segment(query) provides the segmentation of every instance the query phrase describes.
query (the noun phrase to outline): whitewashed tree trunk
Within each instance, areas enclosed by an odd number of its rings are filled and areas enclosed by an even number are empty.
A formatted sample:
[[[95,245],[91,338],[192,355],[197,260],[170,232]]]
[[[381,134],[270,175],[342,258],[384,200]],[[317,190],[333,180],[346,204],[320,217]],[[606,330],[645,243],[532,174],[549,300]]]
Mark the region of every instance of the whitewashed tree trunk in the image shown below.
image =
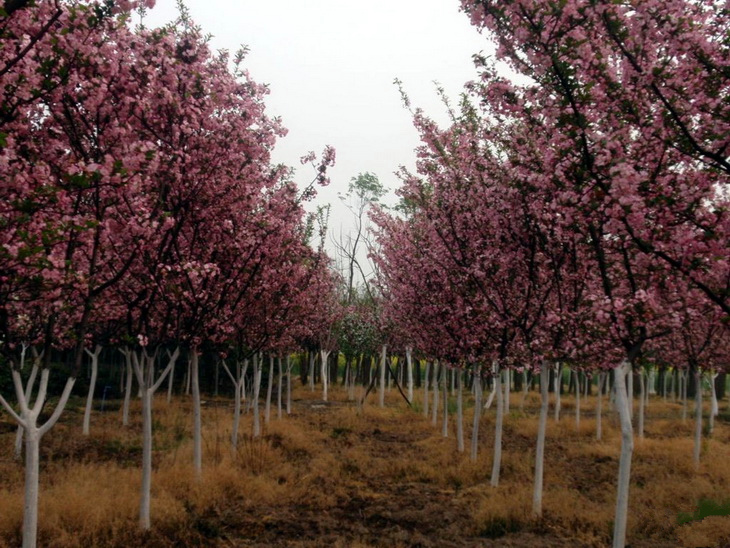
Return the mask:
[[[719,413],[719,407],[717,397],[716,385],[715,385],[718,374],[711,370],[709,373],[709,378],[711,394],[711,406],[710,413],[708,419],[708,431],[711,435],[714,431],[714,419]]]
[[[328,359],[331,352],[330,350],[321,349],[320,355],[321,359],[321,374],[323,390],[323,400],[328,402],[329,371],[328,370]]]
[[[470,457],[472,462],[476,462],[478,453],[478,438],[480,421],[482,392],[480,368],[477,367],[474,374],[474,378],[473,382],[474,386],[474,394],[475,400],[473,421],[471,439],[471,450]]]
[[[543,479],[544,473],[544,455],[547,419],[548,414],[549,402],[548,383],[549,385],[549,366],[544,362],[540,374],[540,381],[541,403],[539,418],[536,452],[535,469],[532,512],[535,517],[542,517],[542,512]]]
[[[682,411],[682,422],[686,421],[687,417],[687,397],[688,371],[683,371],[681,375],[682,382],[681,383],[681,389]]]
[[[191,361],[189,357],[187,364],[186,382],[185,385],[185,395],[190,395],[191,391],[191,376],[192,378],[191,369]]]
[[[702,436],[702,390],[701,381],[702,379],[700,367],[696,367],[694,374],[696,387],[695,388],[695,424],[694,441],[693,460],[696,467],[699,467],[700,461],[701,442]]]
[[[633,369],[628,373],[627,382],[627,394],[629,405],[629,415],[631,420],[633,421],[634,415],[634,380]]]
[[[193,427],[193,461],[196,478],[199,482],[202,476],[202,427],[201,400],[199,380],[199,352],[195,349],[191,349],[190,353],[192,394],[193,402],[193,416],[194,422]]]
[[[447,438],[448,436],[448,385],[447,387],[448,379],[448,369],[443,369],[447,376],[442,384],[443,409],[442,416],[442,437]]]
[[[460,369],[457,374],[457,426],[456,424],[457,432],[457,448],[459,452],[464,452],[465,447],[464,440],[463,415],[463,371]]]
[[[20,413],[16,412],[0,394],[0,403],[22,429],[25,442],[25,492],[23,526],[23,548],[35,548],[37,544],[39,478],[40,442],[43,436],[55,425],[63,411],[75,382],[75,378],[68,378],[60,399],[51,417],[42,425],[38,427],[38,419],[43,407],[46,396],[50,371],[46,368],[42,370],[37,396],[33,406],[25,396],[25,392],[19,370],[12,369],[11,374]]]
[[[606,372],[599,372],[598,383],[597,405],[596,416],[596,439],[600,441],[602,438],[602,405],[604,384],[607,378]]]
[[[561,401],[561,388],[562,366],[558,361],[555,366],[554,388],[555,396],[554,419],[557,423],[560,419]]]
[[[123,426],[129,426],[129,413],[132,388],[133,373],[132,368],[132,356],[131,351],[125,348],[120,351],[125,356],[126,370],[125,388],[124,397],[122,419]]]
[[[493,403],[496,392],[496,385],[493,381],[492,383],[492,387],[491,388],[490,393],[483,407],[485,411],[486,410],[490,409],[492,404]]]
[[[28,402],[32,399],[32,391],[38,374],[42,352],[40,356],[33,348],[33,362],[31,372],[26,382],[25,391],[25,401]],[[14,453],[15,460],[20,460],[22,456],[23,442],[23,427],[18,425],[15,442]],[[18,370],[22,371],[25,364],[25,356],[28,346],[24,344],[21,351],[20,369]]]
[[[291,356],[287,355],[286,361],[287,379],[287,394],[286,411],[287,415],[290,415],[292,411],[292,399],[291,380],[291,376],[293,364],[291,360]]]
[[[575,386],[576,399],[575,408],[575,412],[576,430],[580,430],[580,421],[581,417],[580,408],[580,398],[581,394],[580,385],[580,378],[578,370],[574,370]]]
[[[265,406],[264,423],[268,425],[270,421],[271,400],[273,387],[273,380],[275,372],[274,363],[274,357],[270,353],[269,358],[269,363],[267,383],[267,393],[266,397]]]
[[[633,449],[633,430],[630,413],[630,405],[625,382],[627,372],[631,375],[631,365],[625,361],[621,366],[614,370],[614,385],[616,401],[620,419],[621,429],[621,448],[619,464],[619,472],[617,486],[617,498],[614,522],[613,541],[613,548],[625,548],[627,522],[631,464]]]
[[[244,397],[245,385],[245,377],[248,367],[248,360],[244,360],[243,365],[238,360],[236,364],[236,376],[233,375],[223,359],[222,364],[226,372],[234,385],[234,413],[231,438],[233,452],[237,450],[238,435],[240,424],[240,419],[242,399]]]
[[[433,398],[431,411],[432,415],[431,420],[433,425],[436,426],[438,419],[439,386],[439,366],[438,361],[434,360],[433,364],[432,387]]]
[[[98,375],[98,358],[102,348],[101,346],[97,344],[93,352],[87,349],[83,349],[91,359],[91,373],[84,414],[82,431],[83,435],[88,436],[90,431],[90,418],[93,405],[93,400],[96,382]]]
[[[423,380],[423,416],[428,418],[429,412],[429,384],[430,362],[426,360],[424,373]]]
[[[279,372],[277,388],[277,418],[280,419],[282,418],[282,400],[283,382],[284,378],[283,369],[282,358],[280,354],[277,359],[278,371]]]
[[[654,367],[650,367],[648,375],[648,381],[647,379],[648,384],[647,389],[647,403],[650,395],[655,395],[656,393],[655,385],[656,377],[656,370]]]
[[[361,363],[361,359],[358,355],[351,363],[349,370],[349,373],[347,385],[347,393],[348,401],[355,401],[355,392],[356,374],[360,367]]]
[[[511,375],[512,371],[510,369],[506,369],[504,372],[505,383],[504,388],[504,413],[509,415],[510,409],[511,384]]]
[[[643,368],[639,370],[640,395],[639,408],[638,426],[638,430],[639,438],[644,438],[644,431],[645,409],[645,396],[646,386]]]
[[[497,372],[494,378],[497,404],[497,408],[495,428],[494,453],[493,463],[490,484],[494,487],[498,487],[501,465],[502,441],[502,434],[504,407],[504,401],[503,390],[501,386],[501,373],[497,368]]]
[[[385,404],[385,400],[386,360],[386,355],[387,349],[386,345],[382,345],[381,350],[380,368],[379,387],[379,406],[382,408]]]
[[[140,506],[139,519],[140,527],[144,530],[149,530],[151,526],[150,513],[152,458],[152,407],[154,394],[172,368],[179,355],[179,348],[170,355],[167,367],[155,383],[152,374],[154,356],[148,356],[144,350],[139,357],[136,352],[130,351],[134,368],[134,372],[141,389],[143,439],[142,468],[142,478],[140,492]]]
[[[408,345],[405,350],[406,354],[407,380],[407,390],[408,400],[413,403],[414,381],[413,369],[412,358],[412,348]]]
[[[262,357],[259,355],[254,355],[254,373],[252,405],[253,405],[253,437],[259,437],[261,434],[260,415],[259,404],[260,389],[262,373]]]

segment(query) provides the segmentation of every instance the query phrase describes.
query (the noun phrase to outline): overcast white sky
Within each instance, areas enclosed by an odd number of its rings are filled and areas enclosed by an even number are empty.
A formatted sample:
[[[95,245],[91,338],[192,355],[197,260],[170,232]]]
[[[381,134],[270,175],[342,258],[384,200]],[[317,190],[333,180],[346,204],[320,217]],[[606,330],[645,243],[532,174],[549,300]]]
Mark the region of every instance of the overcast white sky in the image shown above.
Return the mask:
[[[270,114],[280,116],[290,133],[278,143],[274,156],[275,161],[297,167],[297,179],[301,186],[311,180],[312,169],[299,164],[299,158],[311,150],[319,152],[328,143],[337,150],[337,165],[331,172],[332,186],[319,193],[318,202],[332,202],[331,233],[339,234],[341,223],[345,232],[349,229],[348,214],[339,202],[337,192],[344,193],[351,178],[364,171],[374,172],[386,187],[394,190],[399,183],[393,173],[402,165],[413,167],[418,137],[393,80],[399,77],[414,106],[421,107],[435,119],[446,122],[445,110],[436,94],[434,80],[439,82],[455,101],[464,84],[477,75],[470,56],[491,47],[459,10],[459,0],[308,0],[185,0],[192,17],[212,38],[212,46],[235,52],[242,43],[251,49],[245,64],[254,80],[270,85],[267,107]],[[146,16],[145,25],[154,26],[173,20],[177,15],[176,0],[157,0],[157,6]]]

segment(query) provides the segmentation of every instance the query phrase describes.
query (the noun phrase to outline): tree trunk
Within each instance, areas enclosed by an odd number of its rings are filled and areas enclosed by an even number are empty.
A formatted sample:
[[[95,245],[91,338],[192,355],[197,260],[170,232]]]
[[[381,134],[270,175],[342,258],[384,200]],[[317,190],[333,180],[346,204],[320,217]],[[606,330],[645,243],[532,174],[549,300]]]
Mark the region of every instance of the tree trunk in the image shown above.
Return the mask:
[[[631,464],[633,449],[633,431],[630,413],[630,405],[625,382],[626,374],[631,375],[631,366],[627,361],[614,370],[616,404],[619,414],[621,426],[621,448],[619,464],[619,472],[617,486],[617,497],[613,536],[613,548],[625,548],[625,543],[627,522]]]
[[[701,378],[701,372],[698,366],[694,371],[695,385],[695,424],[694,441],[693,460],[696,467],[699,467],[700,461],[700,456],[702,432],[702,401]]]
[[[434,361],[433,364],[432,387],[433,398],[432,403],[432,415],[431,420],[433,425],[436,426],[438,419],[439,383],[439,368],[438,361]]]
[[[379,406],[382,408],[385,404],[385,389],[386,373],[385,375],[386,367],[386,353],[387,349],[386,345],[382,345],[381,352],[380,367],[379,390]]]
[[[633,369],[629,374],[628,378],[628,382],[627,393],[629,405],[629,415],[631,420],[633,420],[634,414],[634,374]]]
[[[600,441],[602,438],[602,404],[604,383],[606,378],[606,372],[599,372],[598,383],[597,405],[596,416],[596,439]]]
[[[494,454],[492,470],[490,484],[494,487],[498,487],[501,465],[502,439],[502,432],[504,408],[504,404],[501,383],[501,373],[498,369],[494,378],[497,405],[497,413],[495,427]]]
[[[580,378],[578,370],[574,370],[574,377],[576,398],[575,407],[575,411],[576,431],[580,431],[580,421],[581,417],[580,410],[580,398],[581,394],[580,385]]]
[[[315,386],[315,372],[314,368],[315,360],[315,356],[313,352],[309,352],[309,381],[310,389],[313,393]]]
[[[682,403],[682,421],[685,422],[687,418],[687,383],[688,385],[687,378],[688,372],[683,370],[681,379],[682,379],[681,397]]]
[[[259,404],[260,388],[262,373],[262,357],[259,355],[254,355],[254,366],[253,395],[252,399],[253,411],[253,437],[255,438],[261,436],[260,413]]]
[[[291,375],[292,365],[291,358],[288,354],[286,359],[287,377],[287,396],[286,411],[287,415],[290,415],[292,411],[292,402],[291,379]]]
[[[427,359],[425,366],[425,369],[423,381],[423,413],[424,417],[428,418],[429,412],[429,375],[430,363]]]
[[[522,372],[522,394],[520,402],[520,412],[524,414],[524,408],[526,400],[528,393],[529,386],[528,379],[528,373],[526,368]]]
[[[412,350],[409,345],[406,349],[406,356],[407,378],[407,391],[408,399],[411,403],[413,401],[414,379],[413,371],[412,354]]]
[[[173,365],[170,371],[168,380],[167,401],[168,404],[171,403],[172,397],[172,393],[174,382],[174,380],[175,364],[173,362]]]
[[[711,407],[709,416],[708,429],[708,433],[711,435],[714,431],[714,420],[715,416],[719,414],[719,409],[717,396],[716,381],[718,374],[710,370],[709,373],[709,378],[711,393]]]
[[[152,454],[152,395],[149,389],[143,388],[142,399],[142,419],[143,441],[142,466],[142,475],[140,495],[139,525],[144,530],[149,530],[151,526],[150,510],[151,492]]]
[[[554,380],[555,384],[554,389],[556,396],[555,400],[554,413],[554,419],[557,423],[560,419],[561,400],[562,378],[562,367],[560,363],[556,363],[555,370],[555,378]]]
[[[448,388],[447,384],[448,374],[449,369],[443,369],[447,376],[442,384],[443,407],[442,420],[442,437],[447,438],[448,436]]]
[[[331,351],[327,350],[321,349],[320,353],[321,363],[321,377],[323,393],[323,401],[328,401],[329,374],[328,367],[328,359]]]
[[[202,433],[201,410],[201,400],[199,380],[199,354],[197,349],[191,349],[191,380],[192,386],[193,408],[194,427],[193,432],[193,461],[196,478],[199,481],[202,475]]]
[[[40,362],[40,356],[34,355],[33,363],[30,375],[26,382],[24,395],[26,403],[32,399],[32,391],[36,380]],[[15,460],[20,460],[22,456],[23,442],[23,427],[18,425],[15,442],[14,453]],[[22,370],[24,366],[24,362],[26,347],[23,347],[21,358],[20,370]]]
[[[137,352],[131,352],[133,360],[134,372],[142,393],[143,446],[142,461],[142,477],[140,495],[140,508],[139,519],[140,527],[144,530],[149,530],[151,526],[150,515],[151,482],[152,464],[152,407],[154,394],[174,366],[179,354],[179,349],[176,349],[169,357],[168,365],[156,382],[153,376],[153,368],[154,356],[148,356],[144,350],[138,358]]]
[[[277,359],[278,371],[279,373],[277,387],[277,418],[280,419],[282,418],[282,407],[283,373],[283,368],[281,355],[279,355]]]
[[[474,374],[474,395],[475,399],[471,441],[471,452],[470,456],[472,462],[476,462],[478,453],[478,437],[480,421],[482,392],[480,368],[478,366]]]
[[[25,450],[25,494],[23,528],[23,548],[35,548],[37,540],[40,443],[42,436],[54,426],[64,409],[75,381],[72,377],[68,379],[61,397],[53,413],[46,423],[38,427],[37,422],[45,400],[50,372],[47,368],[42,370],[39,388],[35,403],[31,406],[29,400],[25,398],[25,392],[19,370],[12,369],[11,374],[20,411],[19,415],[0,394],[0,404],[24,430]]]
[[[90,418],[93,405],[93,400],[98,373],[98,358],[102,348],[100,345],[96,345],[94,351],[92,352],[87,349],[84,349],[87,354],[91,359],[91,375],[85,408],[82,431],[83,435],[88,436],[90,431]]]
[[[132,388],[132,360],[131,351],[125,349],[121,351],[125,355],[126,369],[126,375],[123,408],[123,415],[122,420],[123,426],[129,426],[129,415],[130,403]]]
[[[549,366],[544,362],[540,374],[541,403],[538,427],[538,433],[536,450],[535,471],[532,512],[535,517],[542,517],[542,506],[544,459],[544,455],[547,419],[549,402],[548,388],[549,382]]]
[[[643,368],[639,370],[640,398],[639,404],[638,433],[640,438],[644,439],[644,430],[645,408],[646,385]]]
[[[509,369],[504,370],[504,377],[506,381],[504,388],[504,396],[505,394],[504,403],[504,414],[509,414],[510,410],[511,381],[511,375],[512,371]]]
[[[457,374],[457,423],[456,427],[457,429],[457,445],[458,451],[463,453],[465,448],[464,440],[463,417],[463,371],[459,370]]]
[[[265,412],[264,423],[268,425],[270,421],[271,401],[273,385],[273,380],[275,372],[274,363],[274,359],[273,354],[269,354],[269,364],[267,380],[267,392],[265,406]],[[323,379],[327,378],[323,375]]]
[[[192,367],[191,361],[192,360],[188,359],[187,371],[185,389],[185,395],[190,395],[191,391]]]
[[[245,377],[248,367],[248,360],[245,360],[242,368],[240,361],[236,362],[236,376],[234,377],[224,360],[222,362],[224,368],[234,385],[234,413],[231,438],[233,451],[237,451],[237,442],[240,423],[241,403],[245,388]]]

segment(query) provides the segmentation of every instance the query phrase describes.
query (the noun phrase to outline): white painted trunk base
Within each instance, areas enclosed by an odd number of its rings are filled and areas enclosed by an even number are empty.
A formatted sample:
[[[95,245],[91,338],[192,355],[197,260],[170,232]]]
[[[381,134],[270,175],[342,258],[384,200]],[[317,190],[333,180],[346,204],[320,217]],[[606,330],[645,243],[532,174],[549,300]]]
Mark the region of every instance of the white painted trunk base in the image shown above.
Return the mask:
[[[381,351],[380,366],[379,389],[379,406],[382,408],[385,404],[386,373],[387,345],[382,345]]]
[[[434,426],[437,426],[438,416],[439,388],[439,366],[438,361],[433,361],[432,380],[432,390],[433,396],[431,413],[432,413],[431,421]]]
[[[422,411],[424,417],[428,418],[429,414],[429,384],[430,362],[426,361],[424,374],[423,379],[423,407]]]
[[[627,522],[631,465],[633,449],[633,430],[630,413],[630,405],[625,381],[627,372],[631,376],[631,365],[624,361],[621,366],[614,370],[616,405],[619,413],[621,428],[621,447],[617,488],[616,508],[615,512],[613,538],[613,548],[625,548]]]
[[[541,403],[539,418],[536,449],[535,472],[533,494],[532,514],[537,517],[542,517],[542,502],[543,488],[544,466],[544,455],[547,419],[549,406],[549,396],[548,392],[549,376],[549,367],[544,363],[540,373],[540,381]]]
[[[465,448],[464,439],[463,414],[463,371],[459,370],[457,374],[457,422],[456,426],[457,432],[457,448],[459,452],[464,452]]]
[[[41,438],[53,427],[60,417],[65,407],[72,389],[75,382],[74,378],[67,379],[62,395],[52,415],[40,428],[37,423],[46,398],[49,377],[50,373],[49,369],[42,369],[37,397],[32,405],[25,395],[32,392],[32,386],[24,388],[19,370],[12,369],[11,374],[20,413],[16,412],[0,394],[0,404],[23,429],[23,438],[25,442],[25,474],[23,528],[23,548],[35,548],[37,544],[39,477],[40,445]]]
[[[481,402],[482,397],[481,376],[480,370],[478,368],[474,374],[474,395],[475,399],[474,410],[471,439],[471,447],[470,458],[472,462],[476,462],[478,454],[478,439],[481,411],[482,407]]]
[[[93,404],[93,400],[98,373],[98,361],[99,355],[102,349],[101,345],[96,345],[93,352],[87,349],[84,349],[85,353],[91,358],[91,375],[85,408],[82,430],[83,435],[88,436],[90,431],[90,420]]]
[[[493,487],[497,487],[499,483],[500,472],[501,468],[502,438],[504,407],[503,394],[501,384],[501,374],[498,370],[494,378],[497,404],[497,409],[495,427],[494,452],[492,470],[490,483]]]
[[[693,460],[695,467],[699,467],[700,461],[702,434],[702,425],[703,421],[702,414],[702,385],[701,387],[702,375],[700,369],[698,368],[694,371],[695,383],[695,428],[694,437]]]

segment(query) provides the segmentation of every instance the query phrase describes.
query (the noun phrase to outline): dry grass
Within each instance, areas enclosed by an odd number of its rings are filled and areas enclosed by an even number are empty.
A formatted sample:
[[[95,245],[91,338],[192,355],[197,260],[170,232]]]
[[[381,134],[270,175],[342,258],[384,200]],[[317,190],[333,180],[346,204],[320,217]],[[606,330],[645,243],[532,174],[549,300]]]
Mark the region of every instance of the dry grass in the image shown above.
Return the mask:
[[[123,429],[118,412],[94,413],[90,437],[82,437],[78,400],[42,443],[40,544],[44,546],[273,546],[477,546],[487,537],[510,546],[604,546],[610,541],[620,436],[608,402],[604,399],[604,440],[595,442],[594,398],[582,399],[583,418],[576,429],[572,397],[563,397],[563,416],[557,424],[550,415],[547,436],[543,519],[531,517],[532,477],[539,397],[530,392],[521,411],[522,393],[512,393],[511,412],[505,421],[503,465],[499,488],[489,487],[495,410],[487,411],[481,424],[479,457],[475,463],[456,451],[453,416],[447,440],[441,437],[441,414],[436,428],[418,413],[406,408],[395,389],[387,394],[387,407],[379,409],[374,394],[362,409],[345,401],[345,392],[333,387],[328,404],[306,387],[296,389],[294,414],[277,421],[275,411],[261,438],[251,438],[251,415],[242,416],[238,450],[230,450],[231,406],[227,400],[209,401],[204,410],[204,474],[198,482],[192,473],[191,416],[189,401],[177,400],[168,406],[163,397],[154,402],[155,442],[151,533],[141,533],[137,527],[141,451],[139,409],[133,408],[133,425]],[[696,470],[692,462],[691,419],[680,421],[680,405],[651,400],[645,439],[637,439],[633,463],[628,536],[633,546],[720,546],[730,541],[730,518],[713,516],[681,526],[676,523],[679,512],[692,512],[698,499],[725,500],[730,489],[730,426],[718,420],[713,438],[704,440],[702,465]],[[0,418],[0,546],[18,546],[22,519],[22,466],[12,460],[13,427],[4,413]],[[471,428],[472,401],[467,402],[465,422],[467,442]]]

